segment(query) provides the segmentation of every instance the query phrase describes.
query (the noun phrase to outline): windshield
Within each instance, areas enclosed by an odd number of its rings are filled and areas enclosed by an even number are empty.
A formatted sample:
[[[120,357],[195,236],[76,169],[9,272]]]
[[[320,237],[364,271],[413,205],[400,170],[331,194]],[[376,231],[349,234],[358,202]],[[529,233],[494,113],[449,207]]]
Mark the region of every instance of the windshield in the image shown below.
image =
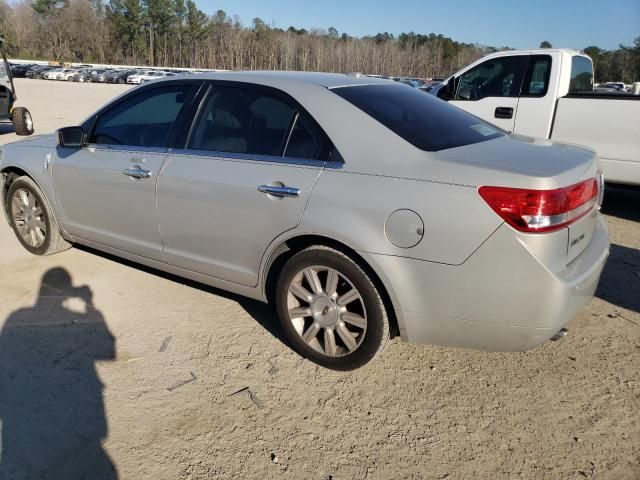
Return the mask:
[[[437,151],[495,139],[504,135],[499,129],[425,92],[400,84],[364,85],[334,88],[332,91],[366,113],[404,139],[416,147],[425,151]]]

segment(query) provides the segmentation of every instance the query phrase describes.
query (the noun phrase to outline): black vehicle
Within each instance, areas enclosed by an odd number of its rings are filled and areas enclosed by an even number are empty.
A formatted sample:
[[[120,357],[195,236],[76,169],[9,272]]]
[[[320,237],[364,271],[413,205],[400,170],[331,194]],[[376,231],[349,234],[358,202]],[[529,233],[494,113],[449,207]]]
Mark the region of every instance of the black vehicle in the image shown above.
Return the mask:
[[[34,65],[32,64],[11,64],[10,67],[11,73],[13,78],[25,78],[26,76],[27,71],[31,69]]]
[[[123,71],[118,71],[108,76],[107,81],[108,83],[112,83],[123,84],[127,83],[127,78],[132,75],[138,72],[134,70],[125,70]]]
[[[74,74],[68,77],[68,81],[79,82],[87,82],[91,81],[92,72],[92,68],[79,68]]]
[[[25,74],[26,78],[37,79],[41,79],[43,74],[56,67],[45,65],[37,65],[28,70]]]
[[[106,73],[107,69],[94,69],[90,71],[90,76],[88,81],[93,82],[101,82],[101,80],[100,79],[102,75]]]
[[[30,112],[24,107],[12,107],[17,98],[14,86],[10,67],[5,54],[4,45],[4,39],[0,38],[0,52],[2,56],[2,62],[0,62],[0,121],[5,120],[11,120],[14,125],[16,134],[21,135],[30,135],[34,132],[33,125],[33,121]]]

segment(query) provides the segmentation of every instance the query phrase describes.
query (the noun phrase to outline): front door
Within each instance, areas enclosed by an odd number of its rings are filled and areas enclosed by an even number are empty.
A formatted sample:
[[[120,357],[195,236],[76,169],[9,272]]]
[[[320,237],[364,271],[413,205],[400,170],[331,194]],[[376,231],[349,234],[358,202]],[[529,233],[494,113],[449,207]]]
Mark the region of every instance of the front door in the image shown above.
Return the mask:
[[[167,155],[167,146],[180,114],[188,102],[194,86],[174,84],[145,90],[125,97],[99,114],[88,137],[88,143],[80,149],[59,147],[53,165],[53,176],[57,201],[65,229],[73,236],[127,252],[158,260],[162,260],[162,246],[158,227],[156,209],[156,180]]]
[[[312,120],[284,95],[255,88],[213,85],[206,99],[184,150],[172,151],[158,181],[158,202],[159,224],[164,243],[164,258],[167,263],[221,279],[248,286],[256,286],[262,256],[271,242],[280,234],[295,227],[299,222],[316,179],[320,174],[329,151],[326,138]]]
[[[523,71],[527,57],[519,55],[490,59],[476,66],[461,74],[456,80],[457,86],[454,98],[451,103],[509,132],[513,131],[518,107],[518,100]]]

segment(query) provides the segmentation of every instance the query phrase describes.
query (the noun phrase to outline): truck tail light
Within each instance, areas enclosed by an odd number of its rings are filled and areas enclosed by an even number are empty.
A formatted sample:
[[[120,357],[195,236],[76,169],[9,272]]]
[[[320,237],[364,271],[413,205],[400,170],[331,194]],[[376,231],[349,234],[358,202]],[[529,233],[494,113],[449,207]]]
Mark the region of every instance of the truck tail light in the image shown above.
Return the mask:
[[[488,186],[479,187],[479,193],[494,211],[510,225],[517,230],[530,233],[556,231],[576,221],[591,211],[598,203],[599,186],[597,180],[594,178],[566,187],[550,190],[537,190]]]

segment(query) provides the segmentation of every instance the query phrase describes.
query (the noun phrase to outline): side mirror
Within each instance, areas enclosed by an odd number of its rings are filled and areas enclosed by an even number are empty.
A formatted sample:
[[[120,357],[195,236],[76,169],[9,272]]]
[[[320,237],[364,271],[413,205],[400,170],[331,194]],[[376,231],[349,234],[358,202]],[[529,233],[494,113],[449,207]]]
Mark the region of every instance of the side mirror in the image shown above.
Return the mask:
[[[58,142],[59,146],[70,148],[80,148],[84,145],[85,134],[81,126],[74,126],[62,128],[58,130]]]
[[[441,99],[446,101],[450,101],[454,99],[456,91],[457,79],[452,76],[448,80],[444,86],[439,90],[437,96]]]

